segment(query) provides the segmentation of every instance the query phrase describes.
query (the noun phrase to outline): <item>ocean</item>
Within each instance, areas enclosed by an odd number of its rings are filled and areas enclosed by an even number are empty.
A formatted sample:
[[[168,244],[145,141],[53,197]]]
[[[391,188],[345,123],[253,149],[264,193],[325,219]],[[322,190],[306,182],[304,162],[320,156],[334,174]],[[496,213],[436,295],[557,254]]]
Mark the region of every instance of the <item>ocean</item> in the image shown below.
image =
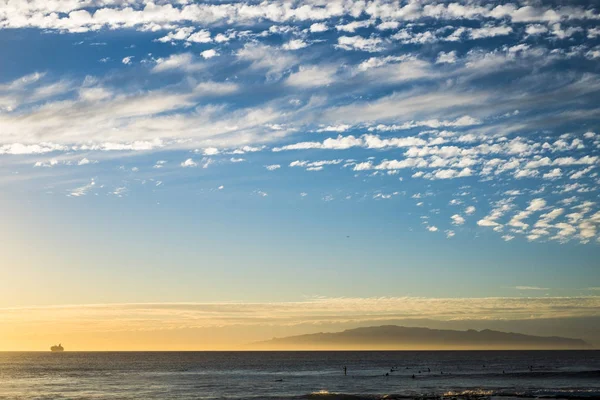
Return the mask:
[[[334,352],[66,352],[62,353],[38,352],[0,352],[0,399],[316,399],[331,400],[439,398],[473,399],[478,398],[502,399],[523,398],[600,398],[600,351],[338,351]]]

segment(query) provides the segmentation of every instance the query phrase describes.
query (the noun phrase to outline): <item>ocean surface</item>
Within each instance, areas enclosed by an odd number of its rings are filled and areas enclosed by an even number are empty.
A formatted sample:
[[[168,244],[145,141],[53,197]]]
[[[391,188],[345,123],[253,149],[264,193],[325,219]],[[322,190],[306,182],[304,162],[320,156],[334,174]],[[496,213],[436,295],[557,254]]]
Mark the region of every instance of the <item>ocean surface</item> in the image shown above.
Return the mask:
[[[340,399],[351,400],[366,399],[457,398],[462,399],[485,398],[506,400],[513,398],[600,398],[600,351],[382,351],[378,352],[67,352],[61,353],[11,352],[0,353],[0,399],[324,399]],[[347,377],[342,371],[347,366]]]

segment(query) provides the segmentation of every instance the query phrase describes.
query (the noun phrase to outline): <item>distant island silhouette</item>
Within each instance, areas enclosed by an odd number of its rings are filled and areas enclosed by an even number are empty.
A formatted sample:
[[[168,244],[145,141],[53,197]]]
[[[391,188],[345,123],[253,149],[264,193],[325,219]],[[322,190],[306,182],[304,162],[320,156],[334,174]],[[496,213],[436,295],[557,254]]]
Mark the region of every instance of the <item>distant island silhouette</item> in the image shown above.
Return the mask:
[[[248,348],[254,350],[512,350],[571,349],[592,349],[591,345],[583,340],[553,336],[546,337],[496,331],[487,329],[479,331],[475,330],[460,331],[456,330],[443,330],[424,328],[405,327],[393,325],[357,328],[333,333],[318,333],[278,338],[249,344]]]

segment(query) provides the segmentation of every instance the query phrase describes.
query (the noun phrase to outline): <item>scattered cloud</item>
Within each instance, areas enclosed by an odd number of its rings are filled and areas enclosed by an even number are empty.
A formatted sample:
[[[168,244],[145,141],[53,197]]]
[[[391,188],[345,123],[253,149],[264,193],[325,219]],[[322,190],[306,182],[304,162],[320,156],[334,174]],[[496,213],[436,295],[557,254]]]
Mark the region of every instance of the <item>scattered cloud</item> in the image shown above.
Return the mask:
[[[194,159],[189,158],[180,164],[180,166],[185,168],[186,167],[194,167],[198,166],[198,163],[193,160]]]
[[[520,290],[549,290],[549,288],[534,286],[516,286],[515,289]]]

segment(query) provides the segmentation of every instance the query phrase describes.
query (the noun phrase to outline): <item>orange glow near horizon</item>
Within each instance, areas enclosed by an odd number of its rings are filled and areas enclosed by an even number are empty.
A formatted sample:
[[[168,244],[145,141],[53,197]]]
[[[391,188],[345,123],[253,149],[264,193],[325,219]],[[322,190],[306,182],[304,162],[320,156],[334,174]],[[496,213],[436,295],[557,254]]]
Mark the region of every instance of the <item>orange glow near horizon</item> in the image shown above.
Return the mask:
[[[51,345],[62,343],[67,351],[104,350],[245,350],[248,344],[274,338],[321,332],[335,332],[356,327],[407,323],[411,326],[421,326],[424,322],[452,323],[453,329],[464,330],[476,323],[478,327],[488,328],[493,321],[533,321],[551,318],[591,318],[590,310],[600,310],[600,297],[562,298],[499,298],[433,299],[404,297],[400,298],[320,298],[299,302],[277,303],[180,303],[76,305],[10,308],[0,309],[0,351],[47,351]],[[542,337],[557,333],[542,331]],[[575,331],[566,337],[578,337]],[[556,309],[564,310],[557,314]],[[369,348],[378,348],[375,344]]]

